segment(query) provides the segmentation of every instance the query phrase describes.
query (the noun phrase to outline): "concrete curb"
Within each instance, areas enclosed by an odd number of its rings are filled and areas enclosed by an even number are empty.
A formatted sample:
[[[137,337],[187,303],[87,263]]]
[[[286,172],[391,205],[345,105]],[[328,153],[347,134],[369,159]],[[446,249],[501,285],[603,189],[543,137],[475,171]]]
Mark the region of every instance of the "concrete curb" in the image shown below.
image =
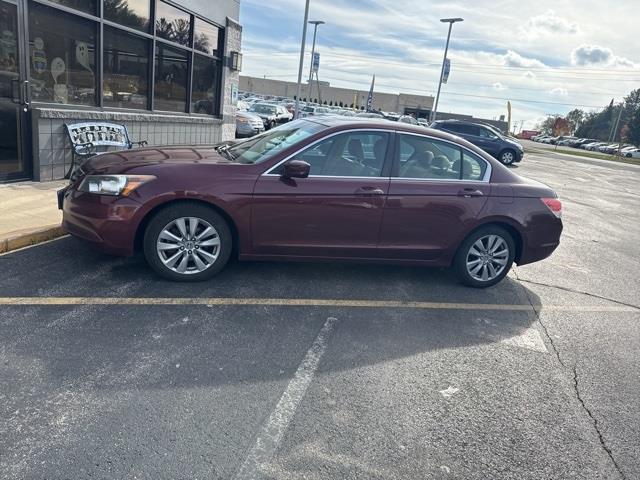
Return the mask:
[[[10,236],[4,238],[0,238],[0,254],[40,243],[45,241],[50,240],[66,235],[68,233],[59,225],[50,225],[50,226],[23,232],[10,234]]]

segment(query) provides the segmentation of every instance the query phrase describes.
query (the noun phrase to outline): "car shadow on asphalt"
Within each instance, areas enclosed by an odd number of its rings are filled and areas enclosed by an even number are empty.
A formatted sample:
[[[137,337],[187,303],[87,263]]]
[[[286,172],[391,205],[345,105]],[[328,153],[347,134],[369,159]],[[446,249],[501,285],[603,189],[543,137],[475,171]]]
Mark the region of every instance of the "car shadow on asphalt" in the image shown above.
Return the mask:
[[[492,288],[481,290],[460,286],[446,269],[330,263],[281,263],[233,262],[214,280],[200,283],[182,284],[161,280],[147,267],[143,258],[117,259],[90,251],[72,240],[50,244],[58,251],[39,252],[35,249],[20,252],[18,264],[27,261],[35,268],[14,273],[13,282],[0,279],[0,287],[16,284],[29,285],[29,292],[12,289],[4,295],[151,298],[249,298],[402,301],[446,303],[438,308],[365,307],[325,304],[320,306],[246,305],[78,305],[74,306],[0,307],[7,313],[0,325],[4,346],[24,358],[38,358],[38,363],[61,384],[81,382],[90,377],[97,388],[173,388],[278,380],[292,374],[329,315],[341,320],[335,335],[351,337],[351,347],[340,353],[344,361],[331,361],[332,368],[349,369],[441,349],[455,349],[499,343],[527,332],[538,317],[529,304],[541,305],[540,297],[510,277]],[[55,255],[63,276],[50,276],[37,257]],[[100,275],[87,276],[98,268]]]

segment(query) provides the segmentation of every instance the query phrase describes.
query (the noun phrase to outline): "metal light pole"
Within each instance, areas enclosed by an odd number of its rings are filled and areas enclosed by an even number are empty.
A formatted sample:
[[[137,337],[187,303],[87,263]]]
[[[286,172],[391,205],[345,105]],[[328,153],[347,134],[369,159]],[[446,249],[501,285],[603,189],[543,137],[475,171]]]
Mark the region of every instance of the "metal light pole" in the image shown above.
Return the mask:
[[[300,101],[301,87],[303,68],[305,46],[308,18],[309,6],[310,0],[306,0],[303,28],[299,65],[296,100],[295,109],[295,119],[299,118],[299,105]]]
[[[430,123],[435,122],[438,105],[440,93],[444,75],[445,65],[447,57],[448,49],[452,28],[453,23],[465,21],[461,18],[447,18],[439,20],[444,23],[449,23],[449,27],[448,32],[445,49],[442,66],[437,93],[434,106],[431,112],[430,119]]]
[[[308,82],[309,88],[309,97],[311,97],[312,89],[313,65],[313,61],[315,50],[316,38],[318,25],[325,24],[324,21],[315,20],[307,22],[314,25],[314,31],[312,47],[311,58],[309,78]]]

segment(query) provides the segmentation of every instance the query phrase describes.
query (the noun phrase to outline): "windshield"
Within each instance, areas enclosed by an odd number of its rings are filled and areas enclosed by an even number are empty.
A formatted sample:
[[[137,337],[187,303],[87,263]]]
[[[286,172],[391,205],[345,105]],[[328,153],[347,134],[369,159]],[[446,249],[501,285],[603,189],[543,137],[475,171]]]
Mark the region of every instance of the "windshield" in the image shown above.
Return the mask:
[[[304,120],[297,120],[285,124],[227,148],[225,152],[231,159],[239,163],[254,164],[263,162],[271,158],[279,152],[299,142],[324,129],[323,125],[318,124]]]
[[[253,106],[251,110],[260,113],[268,114],[272,114],[276,113],[276,107],[271,105],[259,104],[257,104]]]

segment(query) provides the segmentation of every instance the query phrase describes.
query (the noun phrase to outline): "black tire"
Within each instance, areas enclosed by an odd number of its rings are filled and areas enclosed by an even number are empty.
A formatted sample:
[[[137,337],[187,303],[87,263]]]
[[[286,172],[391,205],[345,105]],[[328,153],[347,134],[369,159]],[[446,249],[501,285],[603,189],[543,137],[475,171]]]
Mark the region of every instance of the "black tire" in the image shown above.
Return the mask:
[[[269,121],[268,128],[266,129],[270,130],[274,128],[276,124],[274,123],[276,122],[272,121],[270,123]]]
[[[513,150],[509,149],[505,149],[500,153],[499,158],[498,158],[501,163],[507,166],[511,165],[515,162],[516,156],[516,152]]]
[[[492,286],[500,282],[507,274],[511,268],[515,255],[515,243],[513,238],[509,232],[498,226],[489,225],[481,228],[473,232],[462,242],[454,259],[452,267],[460,282],[468,286],[476,288],[484,288]],[[467,267],[467,258],[473,245],[479,240],[490,235],[494,235],[502,238],[506,244],[508,249],[506,260],[507,261],[502,271],[494,278],[484,281],[474,278],[469,271]]]
[[[221,271],[227,263],[231,255],[233,244],[231,231],[225,219],[213,209],[202,204],[191,202],[181,202],[167,207],[157,212],[149,222],[145,231],[143,244],[145,258],[152,269],[161,276],[172,281],[189,282],[203,281],[211,278]],[[217,258],[205,269],[196,273],[180,273],[173,270],[164,264],[157,249],[159,237],[165,227],[175,220],[184,217],[194,217],[210,224],[215,230],[219,239],[219,244],[217,252]]]

